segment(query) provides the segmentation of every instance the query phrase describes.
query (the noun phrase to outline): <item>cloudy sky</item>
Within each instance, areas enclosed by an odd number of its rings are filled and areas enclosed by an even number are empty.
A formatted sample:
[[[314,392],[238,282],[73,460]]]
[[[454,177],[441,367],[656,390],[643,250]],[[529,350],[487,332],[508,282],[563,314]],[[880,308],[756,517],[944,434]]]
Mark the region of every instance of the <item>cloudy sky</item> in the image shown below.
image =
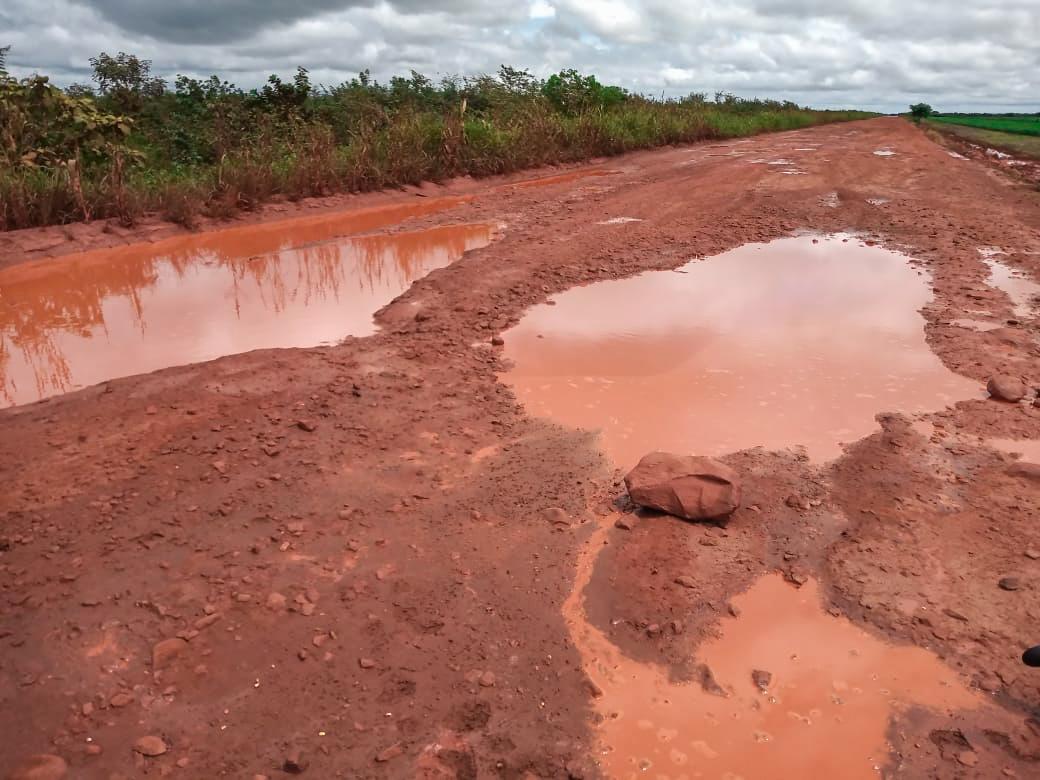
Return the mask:
[[[19,76],[38,70],[62,84],[89,81],[88,58],[102,51],[128,51],[153,60],[158,74],[219,75],[246,87],[259,85],[269,73],[291,74],[297,64],[310,68],[313,81],[332,85],[367,67],[379,79],[414,69],[432,76],[494,72],[501,63],[528,68],[540,77],[570,66],[638,92],[675,95],[696,91],[728,90],[739,95],[786,98],[820,107],[852,106],[890,111],[923,100],[945,110],[1040,110],[1040,0],[518,0],[502,3],[485,0],[0,0],[0,46],[10,44],[9,69]]]

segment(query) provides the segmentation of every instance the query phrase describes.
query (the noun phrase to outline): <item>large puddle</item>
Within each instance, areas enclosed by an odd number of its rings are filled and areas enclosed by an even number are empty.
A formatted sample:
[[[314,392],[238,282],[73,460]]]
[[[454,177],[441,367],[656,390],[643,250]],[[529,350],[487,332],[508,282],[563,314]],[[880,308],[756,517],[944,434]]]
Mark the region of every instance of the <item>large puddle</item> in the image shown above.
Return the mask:
[[[235,229],[21,265],[0,272],[0,405],[24,403],[114,378],[261,348],[315,346],[374,332],[373,313],[407,289],[414,280],[461,257],[464,252],[490,243],[493,228],[482,224],[441,227],[420,231],[336,238],[346,233],[372,230],[462,203],[463,198],[442,198],[416,203]]]
[[[979,385],[947,370],[926,345],[921,309],[932,297],[927,277],[902,255],[843,236],[816,238],[809,236],[746,245],[712,258],[691,262],[676,271],[652,272],[628,279],[595,283],[566,291],[548,304],[536,306],[506,336],[505,353],[514,366],[505,376],[529,411],[574,427],[602,430],[602,446],[619,466],[629,467],[650,450],[715,455],[757,446],[778,450],[801,444],[813,458],[824,460],[841,454],[840,442],[853,442],[876,429],[875,415],[882,411],[927,412],[979,393]]]
[[[940,711],[977,707],[983,702],[959,683],[956,674],[925,649],[890,646],[843,619],[833,617],[823,611],[817,585],[811,580],[798,590],[776,575],[766,576],[732,601],[739,616],[721,621],[721,634],[698,647],[697,661],[708,665],[725,696],[709,694],[697,683],[673,684],[664,670],[629,660],[598,630],[585,620],[581,594],[590,573],[585,565],[564,612],[588,674],[602,693],[592,704],[602,718],[598,727],[599,761],[606,776],[613,778],[653,778],[657,780],[785,778],[877,778],[891,751],[886,736],[892,718],[917,705]],[[600,531],[588,549],[602,548]]]

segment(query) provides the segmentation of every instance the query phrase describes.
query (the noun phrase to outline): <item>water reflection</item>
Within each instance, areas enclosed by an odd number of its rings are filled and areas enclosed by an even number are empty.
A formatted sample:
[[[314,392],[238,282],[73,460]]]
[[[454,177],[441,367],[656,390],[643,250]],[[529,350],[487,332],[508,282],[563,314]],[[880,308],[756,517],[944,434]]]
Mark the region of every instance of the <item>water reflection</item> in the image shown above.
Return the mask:
[[[840,455],[839,442],[859,439],[875,428],[874,416],[881,411],[925,412],[978,393],[978,385],[947,370],[926,345],[921,310],[932,295],[926,278],[912,267],[905,256],[838,236],[831,239],[795,238],[744,246],[708,260],[692,262],[675,272],[651,272],[630,279],[602,282],[570,290],[556,297],[555,305],[535,306],[506,337],[506,354],[515,364],[505,377],[530,411],[573,426],[602,431],[602,444],[618,465],[628,468],[645,452],[659,449],[712,455],[757,446],[779,449],[803,444],[813,457],[824,459]]]
[[[1029,319],[1034,316],[1037,303],[1040,298],[1040,283],[1035,282],[1027,276],[1025,272],[1010,266],[996,259],[994,254],[983,254],[990,271],[987,283],[991,286],[1004,292],[1010,298],[1014,315],[1021,319]]]
[[[688,780],[698,777],[736,778],[875,778],[891,752],[886,735],[892,716],[918,705],[940,711],[975,708],[985,703],[960,684],[956,674],[923,648],[890,646],[847,621],[824,613],[817,584],[811,580],[798,591],[774,574],[756,581],[748,592],[733,599],[740,617],[721,621],[719,637],[705,642],[697,651],[697,662],[707,664],[726,696],[709,695],[696,683],[672,684],[664,670],[629,660],[585,617],[581,595],[590,575],[592,555],[603,547],[600,531],[592,538],[574,590],[563,611],[588,673],[603,694],[593,701],[599,715],[600,765],[607,777]]]
[[[447,226],[424,231],[323,241],[329,235],[384,225],[415,213],[410,203],[408,213],[400,209],[373,209],[331,219],[327,217],[241,228],[150,245],[140,245],[15,266],[0,273],[0,397],[5,405],[23,403],[109,379],[261,348],[313,346],[374,332],[373,313],[406,289],[416,279],[459,258],[467,250],[488,244],[492,231],[488,225]]]

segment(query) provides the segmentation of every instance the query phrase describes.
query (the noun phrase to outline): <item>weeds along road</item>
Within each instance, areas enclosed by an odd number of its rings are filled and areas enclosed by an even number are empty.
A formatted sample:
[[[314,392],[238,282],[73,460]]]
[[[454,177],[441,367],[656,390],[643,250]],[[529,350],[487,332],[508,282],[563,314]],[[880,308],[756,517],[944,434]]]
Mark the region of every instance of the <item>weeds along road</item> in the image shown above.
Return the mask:
[[[901,119],[875,119],[731,142],[630,155],[600,165],[610,175],[568,178],[533,188],[459,183],[427,191],[474,195],[464,205],[416,220],[416,226],[470,222],[504,223],[501,239],[420,280],[377,315],[380,332],[327,348],[260,351],[120,380],[0,413],[0,734],[0,772],[10,772],[33,753],[61,756],[73,778],[278,776],[301,769],[310,777],[596,777],[594,695],[563,617],[584,540],[613,513],[624,488],[592,435],[527,416],[498,376],[506,367],[490,340],[517,322],[526,308],[575,285],[657,269],[801,230],[856,233],[914,256],[933,279],[934,299],[924,309],[928,343],[947,368],[980,383],[1003,371],[1040,384],[1036,320],[1015,319],[1007,296],[986,284],[988,269],[977,247],[1002,246],[1007,264],[1040,279],[1040,196],[975,162],[956,159]],[[784,452],[744,451],[725,458],[745,476],[745,500],[724,533],[712,526],[642,523],[630,530],[609,528],[584,595],[588,618],[627,657],[689,678],[695,651],[734,595],[768,572],[818,580],[827,606],[883,638],[933,649],[962,679],[1000,706],[1002,713],[906,711],[888,730],[892,751],[875,762],[907,777],[1033,775],[1040,752],[1035,720],[1040,678],[1017,661],[1023,647],[1040,642],[1037,580],[1040,507],[1039,472],[981,444],[981,439],[1040,439],[1040,408],[989,400],[981,393],[916,423],[892,414],[836,461],[820,465]],[[6,235],[1,246],[8,263],[134,238],[89,227]],[[982,310],[999,326],[985,331],[951,324]],[[415,197],[399,194],[349,200],[360,205]],[[155,238],[173,229],[155,224],[139,235]],[[997,586],[1006,576],[1019,579],[1017,590]],[[683,573],[696,587],[669,587]],[[643,221],[600,226],[619,216]]]

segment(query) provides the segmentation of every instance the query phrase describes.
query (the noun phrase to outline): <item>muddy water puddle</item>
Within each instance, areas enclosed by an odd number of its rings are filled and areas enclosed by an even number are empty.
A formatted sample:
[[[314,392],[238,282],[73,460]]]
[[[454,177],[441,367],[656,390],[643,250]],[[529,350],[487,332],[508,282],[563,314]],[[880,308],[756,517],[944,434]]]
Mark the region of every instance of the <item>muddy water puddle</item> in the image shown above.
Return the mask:
[[[940,711],[974,708],[984,702],[959,683],[956,674],[925,649],[891,646],[841,618],[831,617],[822,607],[818,586],[811,580],[798,590],[775,574],[764,577],[732,601],[740,617],[721,620],[719,635],[699,646],[696,661],[707,665],[726,695],[711,695],[695,683],[671,683],[665,670],[627,660],[605,636],[585,619],[581,593],[590,576],[585,566],[564,613],[585,664],[586,672],[603,693],[592,703],[598,715],[599,762],[606,776],[621,779],[650,777],[658,780],[784,778],[877,778],[891,751],[886,736],[892,718],[918,706]]]
[[[1040,296],[1040,284],[1029,278],[1025,273],[1006,264],[997,258],[1004,253],[993,248],[983,248],[979,250],[990,271],[987,282],[991,287],[1001,290],[1010,298],[1015,316],[1024,319],[1034,316]]]
[[[928,279],[902,255],[841,235],[828,238],[805,236],[746,246],[677,269],[574,288],[531,310],[505,337],[505,353],[514,366],[504,377],[530,412],[576,427],[601,431],[601,445],[619,466],[630,467],[647,451],[660,450],[713,455],[759,446],[774,450],[803,445],[811,457],[824,460],[841,455],[841,442],[852,442],[876,430],[877,412],[925,413],[980,393],[980,386],[947,370],[926,345],[921,308],[932,298]]]
[[[159,243],[99,251],[11,267],[0,274],[0,405],[24,403],[115,378],[262,348],[316,346],[374,332],[373,313],[403,292],[414,280],[461,257],[464,252],[490,243],[493,228],[482,224],[440,227],[422,231],[334,238],[345,233],[371,230],[462,203],[464,199],[446,198],[416,204],[239,228]]]

